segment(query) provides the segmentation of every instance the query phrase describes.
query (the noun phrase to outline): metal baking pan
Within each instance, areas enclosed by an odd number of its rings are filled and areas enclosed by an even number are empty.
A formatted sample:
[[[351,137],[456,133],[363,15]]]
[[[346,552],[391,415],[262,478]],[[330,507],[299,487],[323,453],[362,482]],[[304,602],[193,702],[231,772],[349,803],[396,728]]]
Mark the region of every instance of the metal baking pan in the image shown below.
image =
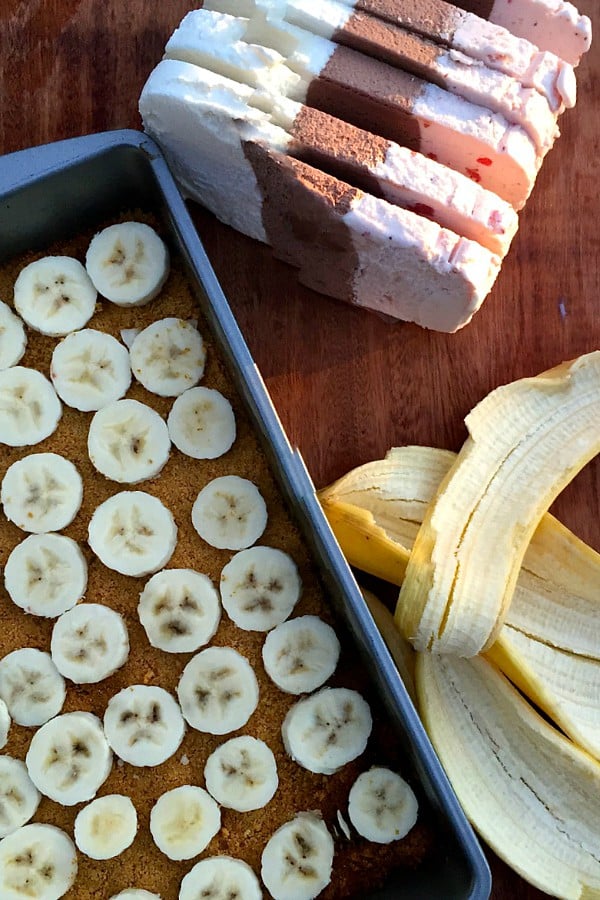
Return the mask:
[[[444,844],[434,864],[396,875],[384,888],[364,898],[422,900],[484,900],[490,896],[491,878],[485,857],[453,793],[356,584],[316,500],[315,490],[298,451],[291,448],[260,376],[211,267],[183,201],[156,144],[137,131],[115,131],[29,149],[0,158],[0,262],[30,249],[36,249],[90,227],[122,210],[136,208],[148,209],[161,217],[183,259],[202,310],[212,328],[235,385],[258,432],[280,487],[312,552],[329,594],[356,640],[396,728],[397,735],[431,805]]]

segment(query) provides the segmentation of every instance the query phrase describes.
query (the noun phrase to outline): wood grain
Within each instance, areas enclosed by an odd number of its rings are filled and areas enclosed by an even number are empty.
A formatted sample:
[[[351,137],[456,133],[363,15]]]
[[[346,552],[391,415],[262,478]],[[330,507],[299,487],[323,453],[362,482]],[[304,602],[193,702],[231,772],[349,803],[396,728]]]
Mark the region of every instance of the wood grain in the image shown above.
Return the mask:
[[[407,324],[392,324],[376,316],[316,295],[297,284],[293,270],[273,259],[269,251],[221,225],[200,209],[193,210],[198,229],[292,441],[300,447],[317,486],[322,486],[355,465],[381,456],[392,445],[418,442],[457,450],[465,435],[463,419],[468,410],[493,387],[600,347],[600,239],[598,228],[597,162],[600,148],[600,45],[598,41],[579,69],[579,103],[561,119],[562,138],[546,160],[533,195],[521,218],[521,227],[495,289],[471,325],[454,336],[431,333]],[[191,5],[188,0],[165,0],[161,3],[82,0],[0,0],[0,153],[91,132],[120,127],[140,127],[136,101],[146,77],[161,56],[167,37]],[[577,478],[555,504],[554,513],[600,551],[600,461],[593,462]],[[493,900],[536,899],[543,897],[490,854],[494,878]],[[590,15],[597,10],[597,0],[579,0],[580,10]]]

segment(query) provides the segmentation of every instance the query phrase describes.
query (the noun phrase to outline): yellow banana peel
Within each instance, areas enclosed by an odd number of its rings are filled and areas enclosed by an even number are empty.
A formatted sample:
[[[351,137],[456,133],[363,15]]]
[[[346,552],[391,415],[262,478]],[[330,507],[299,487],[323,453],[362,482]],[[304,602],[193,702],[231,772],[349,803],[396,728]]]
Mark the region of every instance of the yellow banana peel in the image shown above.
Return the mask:
[[[416,681],[420,713],[431,740],[468,818],[487,844],[529,883],[554,896],[571,900],[596,897],[600,889],[600,843],[598,835],[598,812],[600,808],[600,764],[543,720],[491,663],[481,657],[469,659],[423,652],[417,656]]]
[[[361,588],[361,592],[372,616],[395,663],[408,693],[412,700],[416,705],[416,693],[414,680],[415,670],[415,652],[410,644],[400,635],[395,624],[393,615],[379,598],[368,590]]]

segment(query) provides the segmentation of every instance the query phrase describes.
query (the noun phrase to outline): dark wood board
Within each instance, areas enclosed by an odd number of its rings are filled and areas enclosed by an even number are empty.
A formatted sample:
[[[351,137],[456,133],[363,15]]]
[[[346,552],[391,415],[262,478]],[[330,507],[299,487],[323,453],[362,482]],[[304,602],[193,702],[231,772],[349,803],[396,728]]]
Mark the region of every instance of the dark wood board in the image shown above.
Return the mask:
[[[597,187],[600,146],[600,40],[578,68],[579,105],[561,118],[562,137],[543,165],[534,193],[521,217],[521,227],[494,290],[470,326],[450,337],[401,323],[391,324],[380,317],[316,295],[297,284],[293,269],[274,260],[269,250],[237,234],[197,208],[193,212],[199,231],[292,442],[299,446],[317,486],[324,485],[354,466],[383,455],[390,446],[418,442],[457,450],[465,436],[463,417],[494,386],[539,371],[600,346],[600,204]],[[192,4],[187,0],[165,0],[161,3],[105,0],[0,0],[0,153],[101,130],[140,126],[136,102],[146,77],[162,55],[166,39]],[[600,551],[600,460],[591,463],[559,498],[553,511],[582,537]],[[492,900],[536,899],[545,896],[527,885],[490,853],[494,882]],[[579,10],[590,15],[598,11],[597,0],[579,0]]]

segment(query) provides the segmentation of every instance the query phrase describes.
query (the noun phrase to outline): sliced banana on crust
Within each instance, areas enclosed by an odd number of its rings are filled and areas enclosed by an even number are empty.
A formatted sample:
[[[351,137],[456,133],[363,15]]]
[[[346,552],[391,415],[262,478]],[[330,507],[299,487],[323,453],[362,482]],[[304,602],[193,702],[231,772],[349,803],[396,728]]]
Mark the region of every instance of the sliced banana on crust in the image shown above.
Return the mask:
[[[64,806],[71,806],[92,799],[110,773],[112,766],[112,754],[100,721],[96,716],[85,712],[72,712],[55,717],[40,728],[33,736],[26,758],[26,762],[30,778],[41,793]]]
[[[179,900],[198,900],[205,897],[211,900],[230,900],[230,898],[239,898],[239,900],[262,900],[262,892],[259,881],[254,872],[249,865],[241,860],[226,856],[218,856],[205,858],[195,865],[182,880],[179,895]]]
[[[0,301],[0,370],[6,369],[16,365],[24,355],[27,343],[25,331],[22,321],[5,302]]]
[[[161,290],[169,274],[169,258],[166,246],[156,232],[146,224],[135,222],[124,222],[107,227],[96,235],[90,243],[86,256],[86,269],[99,294],[117,305],[126,307],[143,305],[151,301]]]
[[[8,558],[4,572],[5,586],[13,602],[30,614],[50,618],[58,616],[74,606],[85,593],[87,585],[87,564],[79,545],[73,540],[63,535],[50,533],[30,535],[14,548]]]
[[[11,718],[6,703],[0,698],[0,750],[7,744],[11,723]]]
[[[286,621],[276,627],[267,635],[262,652],[263,661],[267,674],[280,689],[291,694],[310,693],[323,685],[331,676],[336,668],[340,652],[340,644],[333,628],[316,616],[308,615]]]
[[[0,755],[0,839],[4,838],[9,834],[26,824],[34,815],[40,802],[41,796],[28,774],[26,766],[21,760],[5,755]]]
[[[283,825],[274,833],[265,846],[262,856],[261,878],[274,900],[314,900],[331,881],[334,851],[334,842],[324,822],[313,813],[300,813],[291,821]]]
[[[109,404],[96,412],[91,421],[88,436],[88,454],[96,470],[109,479],[121,483],[135,483],[155,477],[163,468],[169,457],[171,443],[166,423],[154,409],[136,400],[122,399]]]
[[[20,271],[14,286],[14,304],[17,311],[31,328],[46,335],[55,336],[65,335],[83,328],[94,314],[97,296],[97,292],[84,267],[78,260],[65,256],[49,256],[35,261]]]
[[[107,740],[118,757],[134,766],[142,767],[159,765],[174,754],[182,742],[185,730],[185,724],[178,705],[169,692],[157,686],[145,685],[132,685],[122,690],[110,699],[104,717],[104,728]]]
[[[301,581],[296,565],[289,555],[280,550],[264,546],[257,546],[238,552],[223,569],[221,575],[220,587],[223,606],[232,621],[243,630],[258,631],[267,631],[284,622],[290,615],[299,599],[301,591]]]
[[[119,399],[125,395],[131,383],[131,371],[128,350],[111,335],[92,329],[85,329],[67,336],[55,347],[52,357],[50,376],[56,391],[66,405],[85,412],[95,411]]]
[[[278,776],[275,758],[271,750],[263,741],[247,735],[243,735],[229,740],[217,748],[209,757],[205,765],[204,774],[207,790],[221,806],[241,812],[245,812],[260,809],[270,802],[278,787]]]
[[[130,798],[124,795],[112,794],[95,799],[81,810],[75,819],[74,828],[75,843],[80,851],[93,860],[106,860],[118,856],[133,843],[137,832],[137,812]]]
[[[170,859],[179,861],[193,858],[203,851],[221,828],[221,815],[217,803],[205,790],[197,786],[183,785],[161,795],[151,810],[150,819],[150,830],[154,841],[158,848]]]
[[[141,491],[124,491],[113,496],[97,507],[90,521],[88,531],[88,541],[92,550],[107,567],[125,575],[139,577],[153,573],[164,567],[174,552],[177,540],[177,527],[170,511],[156,497]]]
[[[54,453],[39,453],[28,455],[12,464],[5,473],[0,490],[0,499],[7,519],[26,532],[41,533],[60,531],[72,522],[80,508],[83,496],[83,481],[74,464],[61,455]]]
[[[331,775],[364,752],[372,729],[372,718],[369,706],[361,695],[353,690],[345,688],[324,688],[319,692],[299,701],[290,708],[282,724],[282,736],[286,751],[298,764],[312,772]]]
[[[210,482],[199,492],[192,510],[192,522],[200,537],[213,547],[220,549],[239,550],[250,547],[264,532],[267,522],[267,510],[265,502],[257,487],[249,480],[233,475],[217,477]]]
[[[190,569],[168,569],[157,573],[147,582],[140,596],[138,613],[151,645],[166,652],[175,653],[192,653],[209,642],[216,632],[221,618],[221,607],[218,593],[207,576]]]
[[[259,693],[258,683],[252,667],[246,658],[230,647],[210,647],[195,656],[185,667],[177,688],[177,693],[183,714],[187,722],[197,730],[213,734],[226,734],[244,726],[258,705]]]
[[[15,723],[28,727],[34,727],[42,725],[58,715],[64,703],[66,695],[65,682],[48,653],[32,648],[22,648],[13,651],[0,659],[0,695]]]
[[[204,387],[195,387],[188,390],[175,399],[167,420],[170,437],[173,443],[181,452],[195,459],[215,459],[226,453],[234,443],[236,436],[236,420],[231,404],[221,393],[216,390]]]
[[[0,897],[4,900],[58,900],[66,894],[74,883],[77,875],[77,859],[75,847],[69,836],[59,828],[46,824],[30,824],[17,829],[0,842]]]
[[[121,615],[108,607],[93,603],[82,603],[63,614],[56,622],[53,629],[51,641],[51,653],[54,664],[63,676],[78,684],[97,683],[110,676],[126,662],[129,654],[129,642],[127,628]]]
[[[155,322],[143,330],[136,336],[130,349],[131,365],[134,376],[147,390],[160,396],[177,396],[196,385],[203,375],[206,359],[206,352],[203,340],[197,328],[191,323],[182,319],[171,317]]]
[[[418,802],[413,791],[404,779],[396,773],[384,767],[372,767],[370,770],[359,775],[349,793],[348,812],[350,821],[358,833],[369,841],[384,844],[404,838],[417,822]]]
[[[53,386],[41,373],[33,369],[21,366],[14,366],[0,372],[0,443],[14,447],[35,445],[48,437],[56,430],[62,414],[62,406]]]
[[[160,896],[154,893],[141,889],[127,889],[112,897],[108,900],[161,900]]]

